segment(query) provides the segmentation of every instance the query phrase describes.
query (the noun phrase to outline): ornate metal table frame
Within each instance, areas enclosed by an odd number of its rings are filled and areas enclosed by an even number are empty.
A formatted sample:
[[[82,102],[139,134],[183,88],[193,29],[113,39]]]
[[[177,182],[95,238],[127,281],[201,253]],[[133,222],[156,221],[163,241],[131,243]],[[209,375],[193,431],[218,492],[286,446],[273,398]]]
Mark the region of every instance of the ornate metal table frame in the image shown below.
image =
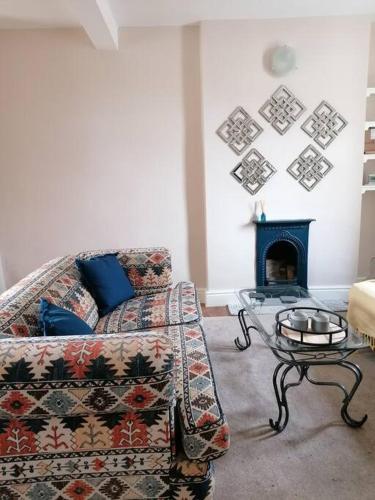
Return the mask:
[[[300,385],[304,379],[315,385],[332,386],[340,388],[344,394],[341,409],[341,417],[348,426],[356,428],[361,427],[368,418],[367,413],[359,420],[352,418],[348,412],[348,407],[360,384],[363,377],[359,366],[347,360],[350,355],[356,351],[356,349],[349,349],[322,351],[324,350],[285,352],[269,346],[275,356],[280,361],[274,370],[273,379],[273,385],[276,397],[278,408],[278,415],[276,420],[269,418],[269,423],[272,429],[278,432],[282,432],[288,423],[289,419],[289,408],[286,394],[289,389]],[[345,368],[353,373],[355,377],[355,381],[349,392],[344,385],[336,381],[328,382],[315,380],[309,374],[309,367],[317,365],[336,365]],[[245,317],[246,309],[241,309],[238,314],[238,318],[240,323],[244,338],[245,343],[243,345],[238,336],[234,341],[237,348],[242,351],[248,349],[251,345],[250,330],[259,331],[256,326],[247,324]],[[298,380],[294,382],[286,383],[287,374],[295,368],[298,374]]]

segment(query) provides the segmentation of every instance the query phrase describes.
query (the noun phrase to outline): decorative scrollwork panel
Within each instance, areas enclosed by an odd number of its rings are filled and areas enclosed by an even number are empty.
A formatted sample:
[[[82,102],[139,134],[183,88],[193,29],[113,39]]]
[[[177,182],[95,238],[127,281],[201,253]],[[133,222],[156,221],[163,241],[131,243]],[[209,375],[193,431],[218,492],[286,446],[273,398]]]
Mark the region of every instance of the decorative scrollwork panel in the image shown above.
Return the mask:
[[[343,129],[347,125],[347,121],[326,101],[322,101],[314,111],[301,126],[301,129],[312,138],[321,148],[326,149],[333,141]]]
[[[263,105],[260,109],[259,112],[275,129],[279,134],[284,135],[305,111],[305,107],[302,103],[287,87],[281,85]]]
[[[221,125],[216,132],[222,140],[238,155],[242,154],[255,140],[263,131],[262,127],[240,106],[238,106]]]
[[[276,169],[272,166],[270,162],[265,159],[262,154],[253,147],[236,166],[231,172],[231,174],[249,193],[253,195],[257,193],[272,176],[276,173]]]
[[[291,165],[287,169],[288,173],[294,177],[306,190],[311,191],[328,173],[333,167],[333,166],[314,146],[310,145],[302,151],[296,160],[293,161]]]

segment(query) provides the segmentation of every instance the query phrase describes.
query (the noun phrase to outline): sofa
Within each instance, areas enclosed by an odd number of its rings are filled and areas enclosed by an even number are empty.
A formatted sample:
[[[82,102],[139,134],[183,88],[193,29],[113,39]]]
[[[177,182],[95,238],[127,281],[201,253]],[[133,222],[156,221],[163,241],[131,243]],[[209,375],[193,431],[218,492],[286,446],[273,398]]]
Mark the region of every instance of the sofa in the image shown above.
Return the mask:
[[[185,281],[172,286],[171,255],[165,248],[93,251],[54,259],[30,274],[0,296],[0,499],[5,500],[25,499],[62,500],[99,500],[155,498],[192,499],[212,498],[214,485],[212,462],[226,452],[229,446],[229,431],[217,394],[205,339],[200,306],[194,284]],[[135,297],[122,304],[106,316],[99,318],[96,303],[81,281],[75,260],[117,251],[118,260],[126,271],[135,291]],[[39,303],[41,297],[76,314],[93,328],[95,335],[75,335],[60,337],[43,337],[38,323]]]

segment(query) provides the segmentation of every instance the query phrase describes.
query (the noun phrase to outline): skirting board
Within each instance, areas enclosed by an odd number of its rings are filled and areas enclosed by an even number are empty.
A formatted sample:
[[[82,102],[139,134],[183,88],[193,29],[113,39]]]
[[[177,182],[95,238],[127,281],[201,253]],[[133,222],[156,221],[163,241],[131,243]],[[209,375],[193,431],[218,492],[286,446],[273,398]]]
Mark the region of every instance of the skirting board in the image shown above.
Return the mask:
[[[224,306],[236,302],[236,290],[206,290],[202,288],[198,290],[200,301],[204,303],[207,307]],[[347,300],[350,286],[336,286],[330,287],[320,286],[322,287],[312,286],[309,289],[313,295],[320,299]]]

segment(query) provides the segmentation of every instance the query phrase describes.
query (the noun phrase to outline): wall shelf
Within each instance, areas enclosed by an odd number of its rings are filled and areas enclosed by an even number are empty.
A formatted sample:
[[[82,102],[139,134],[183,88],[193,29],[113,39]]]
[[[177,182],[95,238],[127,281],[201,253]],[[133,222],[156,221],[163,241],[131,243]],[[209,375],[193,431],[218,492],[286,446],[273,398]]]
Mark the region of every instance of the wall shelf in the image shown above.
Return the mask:
[[[375,160],[375,152],[373,153],[365,153],[364,156],[363,160],[364,164],[368,161],[371,160]]]
[[[375,95],[375,87],[368,87],[366,92],[366,96],[368,97],[372,95]]]
[[[363,184],[361,190],[362,194],[363,194],[368,191],[375,191],[375,184],[365,184],[364,186]]]
[[[375,128],[375,121],[366,121],[365,124],[365,130],[368,130],[370,128]]]

